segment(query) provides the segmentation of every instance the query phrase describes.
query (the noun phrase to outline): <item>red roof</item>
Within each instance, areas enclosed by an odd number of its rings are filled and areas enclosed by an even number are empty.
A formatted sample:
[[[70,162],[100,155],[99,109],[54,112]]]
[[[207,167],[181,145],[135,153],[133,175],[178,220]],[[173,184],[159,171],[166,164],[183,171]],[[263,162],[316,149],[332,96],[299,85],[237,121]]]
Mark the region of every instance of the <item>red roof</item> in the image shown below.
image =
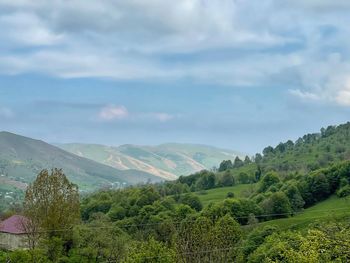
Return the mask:
[[[24,230],[23,223],[25,223],[28,219],[22,216],[18,215],[14,215],[10,217],[2,222],[0,222],[0,232],[6,233],[17,234],[23,234],[27,232]]]

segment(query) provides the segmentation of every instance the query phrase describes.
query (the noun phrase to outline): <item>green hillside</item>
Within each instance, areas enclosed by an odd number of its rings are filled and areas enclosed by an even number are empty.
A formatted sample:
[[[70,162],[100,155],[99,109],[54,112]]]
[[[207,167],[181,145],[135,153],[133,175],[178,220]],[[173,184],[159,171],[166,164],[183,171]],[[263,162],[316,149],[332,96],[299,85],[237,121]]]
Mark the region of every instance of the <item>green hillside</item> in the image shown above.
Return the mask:
[[[197,192],[196,193],[203,205],[203,206],[207,206],[210,203],[216,203],[222,201],[226,198],[228,193],[233,193],[235,197],[245,197],[249,196],[252,192],[254,192],[256,185],[254,184],[240,184],[235,186],[227,187],[222,187],[203,191]]]
[[[134,170],[121,171],[109,166],[103,165],[94,161],[74,155],[42,141],[32,139],[6,132],[0,132],[0,174],[10,180],[26,183],[31,182],[42,169],[50,169],[55,167],[62,168],[71,180],[79,185],[80,189],[86,190],[99,188],[114,183],[123,184],[121,183],[132,184],[149,181],[157,182],[161,179],[145,172]]]
[[[174,179],[181,175],[187,175],[205,169],[210,169],[219,164],[224,159],[233,159],[237,156],[243,156],[240,153],[232,151],[204,145],[188,144],[179,144],[173,143],[154,146],[124,145],[117,147],[111,147],[102,145],[86,144],[69,144],[57,145],[61,148],[70,152],[122,170],[127,169],[134,169],[144,171],[165,179]]]
[[[246,166],[253,166],[257,164],[266,170],[275,170],[282,174],[286,174],[290,172],[298,172],[302,174],[321,168],[340,161],[350,160],[350,122],[337,126],[330,126],[326,128],[322,128],[319,133],[307,134],[301,137],[294,142],[289,140],[274,147],[269,146],[263,149],[263,156],[258,153],[255,157],[255,163]]]
[[[263,155],[258,154],[252,159],[248,158],[222,162],[217,172],[204,170],[185,176],[181,176],[176,180],[153,184],[142,185],[116,190],[111,189],[98,191],[84,196],[75,211],[81,220],[75,225],[74,245],[67,256],[73,260],[85,261],[87,251],[100,256],[101,262],[108,261],[118,262],[120,254],[131,262],[144,262],[145,257],[152,262],[313,262],[347,262],[350,257],[350,245],[349,241],[350,229],[349,221],[350,213],[350,160],[347,159],[350,123],[321,130],[321,134],[307,135],[295,142],[289,141],[274,148],[269,146],[263,150]],[[161,160],[169,146],[157,150],[125,145],[118,149],[122,154],[143,160]],[[95,154],[93,145],[89,150],[91,155]],[[186,154],[193,155],[193,151],[187,150]],[[338,140],[344,145],[341,151]],[[107,157],[98,153],[99,158]],[[324,156],[328,156],[326,162]]]
[[[334,195],[327,199],[311,207],[299,212],[293,217],[277,219],[261,223],[259,226],[267,226],[265,225],[275,226],[281,229],[285,229],[301,230],[307,228],[311,223],[319,222],[336,221],[345,217],[350,217],[350,198],[340,198]]]

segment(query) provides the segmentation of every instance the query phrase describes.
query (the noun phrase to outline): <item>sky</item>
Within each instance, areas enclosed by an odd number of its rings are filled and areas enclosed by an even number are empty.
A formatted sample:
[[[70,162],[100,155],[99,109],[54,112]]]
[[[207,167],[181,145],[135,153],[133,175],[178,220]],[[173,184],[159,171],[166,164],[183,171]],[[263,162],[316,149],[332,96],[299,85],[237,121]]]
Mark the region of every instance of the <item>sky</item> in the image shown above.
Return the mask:
[[[347,122],[350,118],[350,2],[346,0],[250,0],[168,0],[88,1],[0,0],[0,130],[8,131],[54,143],[80,142],[111,145],[130,144],[152,145],[170,142],[207,144],[249,153],[261,152],[264,147],[317,131],[322,127]]]

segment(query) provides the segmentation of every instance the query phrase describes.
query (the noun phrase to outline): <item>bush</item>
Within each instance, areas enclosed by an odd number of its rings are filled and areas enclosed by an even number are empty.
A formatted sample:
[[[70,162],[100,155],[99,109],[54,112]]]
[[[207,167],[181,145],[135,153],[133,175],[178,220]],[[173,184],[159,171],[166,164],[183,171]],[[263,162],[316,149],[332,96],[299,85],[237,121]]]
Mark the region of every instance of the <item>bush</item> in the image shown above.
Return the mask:
[[[126,262],[135,263],[155,262],[167,263],[176,262],[176,254],[174,250],[165,246],[163,243],[153,240],[155,239],[150,239],[148,242],[136,243],[134,245],[130,250],[128,257]]]
[[[233,192],[228,192],[226,196],[228,198],[234,198],[234,196],[235,196]]]
[[[343,187],[338,190],[337,195],[338,197],[342,198],[348,196],[350,196],[350,185],[347,185]]]
[[[290,215],[292,211],[290,202],[287,196],[282,192],[277,192],[273,194],[269,197],[270,198],[264,200],[261,204],[261,206],[264,210],[266,214],[271,214],[271,216],[267,219],[272,218],[280,218],[287,217]]]
[[[112,206],[112,207],[108,213],[108,215],[111,219],[112,221],[121,220],[126,216],[126,209],[119,205],[115,205],[117,206]]]
[[[280,180],[277,174],[273,172],[269,172],[271,173],[266,174],[263,178],[260,184],[259,192],[264,192],[266,191],[272,186],[279,183],[280,181]]]
[[[197,211],[203,210],[202,209],[203,207],[199,199],[196,195],[192,194],[186,194],[182,196],[179,201],[182,204],[184,204],[189,206]]]

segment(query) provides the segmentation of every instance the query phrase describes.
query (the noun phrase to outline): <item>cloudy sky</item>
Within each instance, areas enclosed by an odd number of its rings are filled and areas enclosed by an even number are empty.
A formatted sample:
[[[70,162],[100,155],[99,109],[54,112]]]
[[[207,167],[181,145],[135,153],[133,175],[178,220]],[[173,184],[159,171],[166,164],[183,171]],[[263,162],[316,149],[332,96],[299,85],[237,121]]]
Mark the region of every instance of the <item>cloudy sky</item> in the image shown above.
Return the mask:
[[[316,132],[323,126],[345,122],[350,119],[350,1],[346,0],[250,0],[147,0],[64,1],[60,0],[0,0],[0,130],[5,130],[52,142],[86,142],[116,145],[128,143],[141,144],[157,144],[165,142],[185,142],[209,144],[251,153],[262,150],[264,146],[299,137],[305,133]]]

